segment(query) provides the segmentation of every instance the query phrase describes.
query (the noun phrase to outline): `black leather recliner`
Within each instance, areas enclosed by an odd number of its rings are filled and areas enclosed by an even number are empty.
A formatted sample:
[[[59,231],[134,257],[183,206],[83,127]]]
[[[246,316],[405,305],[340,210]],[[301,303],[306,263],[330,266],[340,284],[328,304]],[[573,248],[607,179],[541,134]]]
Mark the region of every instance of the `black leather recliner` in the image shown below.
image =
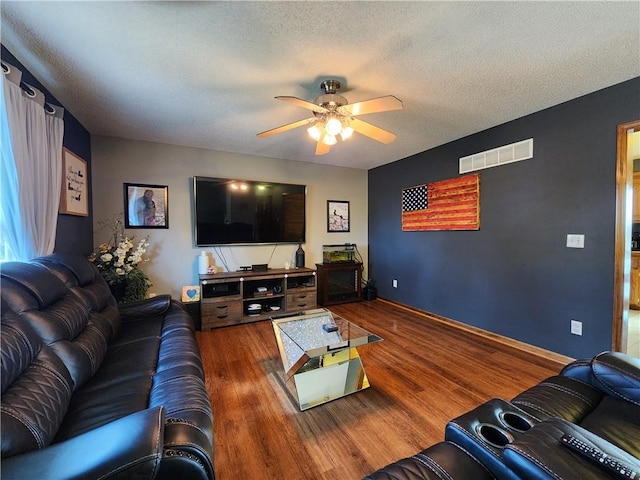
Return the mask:
[[[640,478],[640,359],[619,353],[604,352],[591,359],[572,362],[556,376],[551,377],[518,395],[509,402],[498,398],[491,400],[447,423],[444,441],[412,457],[395,462],[367,476],[367,480],[472,479],[496,478],[502,480],[528,479],[532,480]],[[593,459],[569,449],[561,439],[566,434],[636,472],[635,478],[628,470],[625,477],[608,470]]]
[[[2,299],[1,374],[2,390],[1,411],[2,479],[45,478],[49,479],[90,478],[213,479],[213,428],[211,407],[204,381],[204,374],[192,320],[182,306],[167,295],[119,306],[93,264],[81,256],[55,254],[26,263],[16,262],[2,264],[0,288]]]

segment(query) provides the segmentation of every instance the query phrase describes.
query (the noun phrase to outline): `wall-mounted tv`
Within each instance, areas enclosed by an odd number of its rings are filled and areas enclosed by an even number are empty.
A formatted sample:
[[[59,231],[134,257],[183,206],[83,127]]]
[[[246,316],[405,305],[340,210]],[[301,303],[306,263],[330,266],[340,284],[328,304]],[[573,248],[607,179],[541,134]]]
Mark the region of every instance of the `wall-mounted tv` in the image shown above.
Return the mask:
[[[291,243],[305,242],[305,223],[306,186],[281,183],[195,176],[193,185],[195,242],[197,246]]]

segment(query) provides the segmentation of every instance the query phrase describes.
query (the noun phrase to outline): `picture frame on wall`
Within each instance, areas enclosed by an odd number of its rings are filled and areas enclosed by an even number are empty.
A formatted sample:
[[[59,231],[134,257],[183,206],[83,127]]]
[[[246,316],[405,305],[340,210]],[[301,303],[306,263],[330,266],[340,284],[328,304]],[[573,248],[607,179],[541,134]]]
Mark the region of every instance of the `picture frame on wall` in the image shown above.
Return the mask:
[[[168,186],[164,185],[156,185],[132,183],[123,183],[124,195],[125,228],[142,228],[153,229],[162,228],[169,229],[169,224],[168,213],[169,208],[168,201]]]
[[[350,232],[350,201],[327,200],[327,232]]]
[[[88,204],[89,188],[89,184],[87,174],[87,165],[86,161],[67,149],[63,147],[62,160],[62,183],[60,197],[59,213],[64,214],[82,216],[88,216],[89,212]]]

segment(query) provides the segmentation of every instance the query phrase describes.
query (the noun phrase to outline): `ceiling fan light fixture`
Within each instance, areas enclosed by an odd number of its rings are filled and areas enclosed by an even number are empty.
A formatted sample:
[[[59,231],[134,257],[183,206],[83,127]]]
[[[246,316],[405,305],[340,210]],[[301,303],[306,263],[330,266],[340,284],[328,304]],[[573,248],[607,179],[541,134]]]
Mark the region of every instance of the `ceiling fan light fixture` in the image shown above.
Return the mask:
[[[334,145],[338,142],[337,141],[334,135],[327,134],[323,136],[322,142],[326,145]]]
[[[352,136],[353,132],[354,131],[352,127],[348,126],[344,126],[346,127],[343,127],[340,133],[341,137],[343,141],[346,140]]]
[[[325,129],[328,135],[335,136],[341,132],[342,128],[342,123],[338,117],[332,114],[325,125]]]
[[[322,133],[320,128],[319,128],[317,124],[314,125],[307,129],[307,131],[311,137],[312,138],[316,141],[319,141]]]
[[[305,126],[310,137],[316,141],[316,155],[326,155],[330,150],[330,146],[337,144],[337,135],[344,141],[350,138],[355,131],[376,141],[387,144],[393,141],[397,135],[354,117],[359,115],[403,109],[402,101],[392,95],[375,98],[350,104],[345,97],[341,96],[337,92],[342,86],[340,82],[333,80],[327,80],[321,83],[322,94],[312,102],[290,96],[278,96],[274,98],[291,105],[304,108],[313,112],[313,116],[259,133],[258,137],[262,138],[287,131],[298,127]]]

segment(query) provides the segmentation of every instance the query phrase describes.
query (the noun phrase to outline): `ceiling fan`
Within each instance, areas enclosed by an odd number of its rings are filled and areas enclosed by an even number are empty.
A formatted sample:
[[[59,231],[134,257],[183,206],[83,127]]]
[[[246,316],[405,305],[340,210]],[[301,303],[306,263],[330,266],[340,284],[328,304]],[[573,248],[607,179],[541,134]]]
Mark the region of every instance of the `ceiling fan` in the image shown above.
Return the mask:
[[[354,131],[386,144],[391,142],[396,138],[395,134],[354,117],[360,115],[395,110],[403,108],[402,101],[391,95],[349,104],[346,98],[336,93],[342,86],[340,82],[335,80],[324,80],[320,86],[324,94],[309,102],[299,98],[290,96],[279,96],[275,98],[284,102],[313,111],[314,116],[259,133],[256,136],[262,138],[303,126],[310,126],[307,130],[310,136],[317,142],[315,155],[323,155],[329,152],[331,146],[337,143],[336,138],[339,134],[343,141],[350,137]]]

